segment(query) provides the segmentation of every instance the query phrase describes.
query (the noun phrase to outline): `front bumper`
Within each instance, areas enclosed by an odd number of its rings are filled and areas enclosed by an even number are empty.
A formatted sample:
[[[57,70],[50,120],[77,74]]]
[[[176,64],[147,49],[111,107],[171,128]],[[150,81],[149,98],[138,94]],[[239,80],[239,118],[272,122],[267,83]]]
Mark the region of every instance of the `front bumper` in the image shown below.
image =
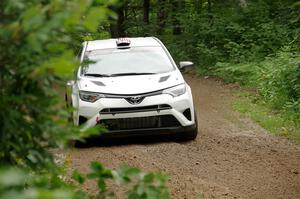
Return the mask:
[[[165,135],[177,135],[179,136],[185,133],[191,132],[196,130],[198,125],[194,124],[193,125],[187,126],[170,127],[158,128],[150,128],[136,129],[120,130],[116,130],[110,131],[106,133],[100,133],[101,137],[106,138],[112,138],[117,137],[115,138],[132,137],[146,136]]]
[[[124,132],[128,131],[130,134],[135,135],[134,131],[140,132],[143,131],[144,133],[156,131],[157,132],[164,133],[161,131],[170,132],[184,131],[186,126],[187,127],[195,125],[194,110],[192,96],[191,92],[190,87],[187,87],[186,93],[180,96],[174,97],[167,94],[163,94],[151,96],[146,97],[140,104],[136,105],[131,104],[123,98],[104,98],[100,99],[94,103],[84,102],[79,99],[79,103],[77,119],[77,124],[79,124],[79,116],[84,117],[88,120],[84,124],[82,130],[95,126],[103,121],[112,120],[119,120],[131,118],[139,118],[162,117],[173,116],[171,117],[175,118],[178,124],[174,125],[161,125],[149,126],[146,125],[144,128],[139,128],[139,126],[133,126],[133,128],[117,129],[115,132],[115,127],[113,130],[109,129],[112,134]],[[190,112],[190,117],[188,117],[183,113],[187,110],[191,111]],[[147,107],[147,110],[144,110],[144,107]],[[159,108],[155,109],[156,105]],[[153,109],[148,108],[152,107]]]

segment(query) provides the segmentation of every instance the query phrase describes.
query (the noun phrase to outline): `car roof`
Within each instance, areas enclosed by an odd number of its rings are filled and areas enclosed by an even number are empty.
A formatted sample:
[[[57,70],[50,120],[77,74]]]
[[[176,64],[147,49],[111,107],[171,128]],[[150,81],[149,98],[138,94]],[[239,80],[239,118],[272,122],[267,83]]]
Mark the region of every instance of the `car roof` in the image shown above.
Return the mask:
[[[117,48],[116,41],[119,39],[104,39],[106,40],[101,40],[87,41],[87,45],[86,50],[89,51],[102,49]],[[133,38],[126,38],[130,40],[130,47],[134,47],[151,46],[161,46],[158,39],[154,37],[137,37]]]

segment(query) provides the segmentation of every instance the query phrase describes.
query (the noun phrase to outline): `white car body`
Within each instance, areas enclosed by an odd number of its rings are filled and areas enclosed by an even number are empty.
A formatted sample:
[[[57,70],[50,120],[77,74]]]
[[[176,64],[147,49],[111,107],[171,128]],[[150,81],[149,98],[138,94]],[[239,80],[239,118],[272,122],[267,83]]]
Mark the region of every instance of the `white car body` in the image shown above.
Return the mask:
[[[164,58],[167,58],[172,66],[169,71],[160,73],[139,75],[103,76],[105,77],[84,76],[88,73],[83,74],[83,66],[79,67],[75,80],[69,83],[70,94],[66,96],[68,103],[74,107],[73,120],[75,125],[81,125],[83,129],[93,127],[100,123],[111,124],[112,129],[108,128],[111,133],[117,135],[137,135],[163,133],[177,133],[188,139],[194,139],[197,134],[197,124],[191,89],[187,84],[171,56],[163,44],[157,38],[151,37],[142,37],[138,38],[129,38],[130,42],[130,46],[118,47],[116,43],[118,39],[113,39],[89,41],[83,43],[83,48],[79,57],[82,63],[88,53],[92,56],[93,51],[103,53],[107,49],[115,49],[114,53],[130,52],[141,47],[157,48]],[[182,62],[182,65],[188,65],[193,64],[190,62]],[[98,60],[103,61],[104,55]],[[93,102],[83,100],[93,100],[98,99]],[[93,70],[89,68],[85,70]]]

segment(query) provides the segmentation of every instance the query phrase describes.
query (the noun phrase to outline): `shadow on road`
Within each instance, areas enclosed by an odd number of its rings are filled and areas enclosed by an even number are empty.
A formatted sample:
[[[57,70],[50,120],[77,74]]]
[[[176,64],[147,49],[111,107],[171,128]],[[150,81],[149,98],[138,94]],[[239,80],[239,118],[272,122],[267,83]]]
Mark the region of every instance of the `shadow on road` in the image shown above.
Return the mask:
[[[98,137],[86,139],[85,142],[79,142],[77,141],[74,146],[77,148],[81,148],[100,147],[104,147],[117,146],[126,145],[141,144],[145,145],[146,144],[165,143],[170,142],[180,142],[184,143],[185,142],[178,140],[180,139],[173,135],[153,135],[149,136],[141,136],[119,137]]]

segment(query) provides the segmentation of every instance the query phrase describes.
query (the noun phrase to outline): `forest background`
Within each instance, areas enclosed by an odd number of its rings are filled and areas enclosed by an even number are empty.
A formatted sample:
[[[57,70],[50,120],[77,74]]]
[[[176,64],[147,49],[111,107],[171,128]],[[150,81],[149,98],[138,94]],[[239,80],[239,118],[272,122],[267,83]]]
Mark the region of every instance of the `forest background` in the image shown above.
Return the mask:
[[[66,146],[69,139],[80,139],[96,132],[95,131],[81,132],[66,121],[71,110],[63,110],[56,105],[59,101],[56,86],[65,84],[66,80],[71,78],[74,67],[79,65],[75,55],[83,40],[117,37],[156,36],[163,41],[177,62],[181,60],[189,60],[195,63],[196,72],[202,75],[221,78],[226,82],[232,83],[236,82],[252,91],[240,93],[241,101],[235,105],[236,109],[249,115],[264,127],[277,134],[286,136],[299,142],[300,111],[300,1],[294,0],[147,0],[118,1],[86,0],[75,1],[59,0],[2,0],[0,4],[0,110],[0,164],[0,198],[104,198],[114,194],[107,185],[107,181],[113,180],[116,184],[124,184],[128,187],[127,198],[169,198],[166,182],[167,178],[164,174],[143,172],[138,169],[124,166],[116,170],[107,169],[97,162],[91,163],[91,171],[88,175],[74,172],[73,177],[77,183],[65,179],[64,175],[66,160],[61,160],[50,152],[52,148]],[[99,188],[98,196],[91,196],[79,188],[87,179],[96,180]]]

